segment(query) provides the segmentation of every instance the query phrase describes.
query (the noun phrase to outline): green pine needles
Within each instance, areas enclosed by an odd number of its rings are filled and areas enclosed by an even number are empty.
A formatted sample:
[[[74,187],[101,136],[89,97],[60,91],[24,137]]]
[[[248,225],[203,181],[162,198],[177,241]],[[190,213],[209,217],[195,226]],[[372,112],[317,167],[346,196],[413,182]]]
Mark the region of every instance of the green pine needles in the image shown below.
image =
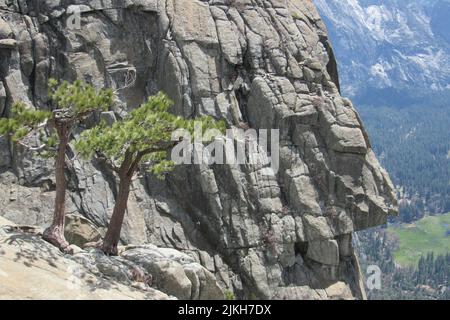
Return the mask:
[[[28,107],[22,103],[17,103],[12,106],[10,118],[0,118],[0,136],[10,136],[13,142],[18,142],[22,140],[32,132],[38,129],[44,129],[48,122],[51,117],[51,113],[46,111],[34,110]]]
[[[112,104],[113,98],[113,94],[112,90],[101,90],[97,92],[94,87],[79,80],[71,83],[65,81],[60,84],[54,79],[49,80],[49,98],[55,106],[55,110],[51,111],[37,110],[21,102],[15,103],[12,107],[8,118],[0,118],[0,136],[9,136],[13,142],[24,146],[33,151],[39,151],[41,156],[46,157],[52,156],[56,158],[54,151],[58,143],[59,137],[56,131],[59,123],[64,122],[66,126],[72,127],[94,112],[108,110]],[[30,146],[25,143],[26,137],[37,132],[41,145],[36,147]]]
[[[95,111],[106,111],[111,107],[113,100],[113,91],[109,89],[96,90],[93,86],[78,80],[72,83],[64,81],[60,84],[54,79],[49,80],[49,98],[55,103],[59,110],[76,119],[79,119],[85,115]]]
[[[172,114],[169,110],[173,102],[162,92],[150,97],[147,102],[131,112],[126,118],[109,126],[105,122],[82,133],[75,146],[78,151],[86,160],[94,156],[103,161],[115,172],[119,173],[124,163],[129,162],[129,170],[136,169],[137,165],[144,164],[149,171],[159,176],[171,170],[173,166],[172,161],[168,160],[168,153],[179,141],[171,141],[173,131],[183,129],[193,132],[195,123],[201,122],[202,128],[207,129],[215,128],[224,131],[226,125],[222,122],[217,122],[209,116],[193,120],[189,120]]]

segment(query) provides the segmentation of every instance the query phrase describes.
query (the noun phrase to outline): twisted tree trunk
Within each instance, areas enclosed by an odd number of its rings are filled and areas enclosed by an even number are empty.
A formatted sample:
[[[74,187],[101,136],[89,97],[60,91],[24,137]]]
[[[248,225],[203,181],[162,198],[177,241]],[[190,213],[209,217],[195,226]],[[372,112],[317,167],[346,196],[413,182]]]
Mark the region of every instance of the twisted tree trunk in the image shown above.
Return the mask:
[[[133,173],[125,172],[127,173],[120,174],[119,190],[113,212],[107,232],[103,243],[102,250],[105,254],[110,255],[118,255],[118,249],[117,247],[120,240],[120,235],[124,219],[125,213],[126,213]]]
[[[65,251],[69,245],[64,236],[65,218],[66,193],[67,183],[65,175],[66,163],[66,154],[69,138],[69,125],[64,121],[55,121],[56,130],[59,138],[58,152],[56,160],[55,176],[56,180],[56,193],[54,215],[52,225],[44,231],[43,239],[54,245],[60,249]]]

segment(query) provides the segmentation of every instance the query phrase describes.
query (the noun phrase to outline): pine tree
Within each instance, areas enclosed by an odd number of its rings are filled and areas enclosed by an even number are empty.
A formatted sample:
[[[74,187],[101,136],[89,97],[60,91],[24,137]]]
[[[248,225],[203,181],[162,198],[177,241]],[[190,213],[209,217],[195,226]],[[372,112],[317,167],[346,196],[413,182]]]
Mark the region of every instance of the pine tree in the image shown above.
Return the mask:
[[[82,133],[75,146],[79,153],[86,158],[94,157],[107,165],[117,176],[119,180],[119,190],[111,219],[104,241],[98,244],[107,255],[118,255],[117,247],[126,209],[133,177],[141,166],[159,177],[173,169],[173,164],[168,158],[168,151],[181,141],[171,141],[173,131],[180,129],[185,129],[192,133],[197,121],[201,122],[202,130],[217,129],[222,133],[226,125],[222,122],[218,122],[209,117],[205,117],[194,120],[188,120],[170,113],[169,110],[173,102],[163,93],[159,93],[149,98],[147,102],[131,112],[126,118],[109,126],[104,123]]]
[[[66,195],[67,183],[65,175],[65,170],[67,166],[66,155],[73,128],[81,121],[92,114],[93,112],[106,110],[112,105],[113,95],[112,90],[101,90],[97,92],[91,85],[78,81],[72,83],[64,82],[60,84],[53,79],[49,81],[49,97],[54,107],[53,111],[35,110],[22,103],[15,104],[12,108],[10,117],[0,119],[0,135],[8,135],[14,143],[20,144],[38,153],[43,157],[55,157],[55,175],[56,193],[53,223],[44,231],[43,238],[63,251],[69,246],[64,236]],[[32,133],[38,133],[41,144],[35,148],[24,143]]]

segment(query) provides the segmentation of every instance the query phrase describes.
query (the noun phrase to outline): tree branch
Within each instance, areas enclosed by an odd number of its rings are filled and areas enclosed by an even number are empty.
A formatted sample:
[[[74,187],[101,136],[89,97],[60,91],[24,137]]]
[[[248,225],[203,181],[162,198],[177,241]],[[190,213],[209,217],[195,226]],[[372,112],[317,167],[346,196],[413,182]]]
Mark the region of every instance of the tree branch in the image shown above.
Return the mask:
[[[124,160],[119,170],[119,175],[126,174],[126,175],[130,175],[131,167],[132,169],[133,159],[133,154],[128,148],[125,153]],[[132,175],[132,172],[131,173]]]
[[[160,152],[169,150],[176,146],[180,141],[169,141],[171,142],[166,142],[166,144],[161,143],[161,144],[144,150],[138,153],[142,155],[142,157],[148,154],[156,152]]]
[[[38,152],[43,150],[47,147],[46,144],[43,144],[39,146],[35,147],[29,146],[31,145],[26,144],[22,141],[18,141],[17,143],[28,150],[32,151],[33,152]]]
[[[110,169],[115,172],[119,174],[120,173],[120,169],[111,161],[108,158],[108,157],[101,152],[97,150],[96,154],[96,158],[103,163]]]
[[[118,94],[119,92],[134,86],[136,82],[137,78],[137,73],[135,69],[131,69],[126,72],[124,79],[124,85],[114,90],[113,93]]]
[[[35,147],[33,147],[25,143],[23,140],[27,137],[35,130],[41,128],[46,127],[48,123],[48,119],[42,123],[33,128],[28,126],[28,132],[22,139],[17,141],[18,144],[29,150],[34,152],[38,152],[43,150],[46,148],[46,144],[45,143],[39,146]],[[15,134],[10,133],[9,136],[11,137]]]
[[[136,170],[143,157],[148,154],[165,151],[169,150],[176,146],[179,142],[177,141],[169,141],[171,142],[166,142],[166,144],[162,144],[149,148],[139,152],[138,153],[135,159],[130,167],[128,174],[133,174]]]

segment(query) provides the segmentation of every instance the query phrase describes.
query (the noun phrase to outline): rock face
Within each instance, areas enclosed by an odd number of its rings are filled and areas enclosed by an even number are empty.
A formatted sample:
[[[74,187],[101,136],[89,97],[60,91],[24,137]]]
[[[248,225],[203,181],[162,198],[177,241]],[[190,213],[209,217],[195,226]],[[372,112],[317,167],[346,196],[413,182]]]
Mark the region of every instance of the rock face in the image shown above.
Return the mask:
[[[205,296],[191,288],[198,281],[210,282],[213,274],[223,290],[229,290],[238,298],[314,299],[363,297],[358,264],[352,249],[351,234],[355,231],[386,223],[387,215],[396,211],[396,199],[389,177],[378,163],[361,122],[350,101],[340,96],[336,64],[324,25],[311,2],[296,0],[222,0],[63,1],[0,1],[0,38],[9,40],[0,50],[0,102],[4,101],[5,116],[13,103],[20,100],[39,108],[48,109],[46,82],[50,76],[70,80],[81,78],[98,86],[123,87],[127,78],[136,78],[134,86],[119,91],[113,114],[104,115],[110,118],[119,117],[142,102],[149,95],[163,89],[175,102],[174,112],[187,117],[207,115],[226,120],[229,127],[249,126],[254,129],[280,129],[280,170],[272,173],[265,165],[180,165],[163,183],[148,175],[135,179],[122,236],[122,244],[151,244],[181,251],[193,259],[174,265],[163,260],[148,247],[144,252],[138,247],[125,253],[128,259],[146,265],[153,271],[154,279],[170,293],[180,292],[182,298]],[[36,201],[52,197],[52,164],[7,144],[0,154],[0,162],[3,166],[0,215],[20,224],[31,209],[38,224],[47,225],[51,217],[51,205],[36,206]],[[76,158],[67,173],[70,180],[69,212],[81,214],[97,227],[106,227],[113,206],[116,189],[113,176],[99,164],[83,162]],[[170,270],[170,278],[161,279],[157,276],[162,269]],[[17,190],[29,196],[13,198],[9,190]],[[202,264],[206,272],[193,265],[194,261]]]

